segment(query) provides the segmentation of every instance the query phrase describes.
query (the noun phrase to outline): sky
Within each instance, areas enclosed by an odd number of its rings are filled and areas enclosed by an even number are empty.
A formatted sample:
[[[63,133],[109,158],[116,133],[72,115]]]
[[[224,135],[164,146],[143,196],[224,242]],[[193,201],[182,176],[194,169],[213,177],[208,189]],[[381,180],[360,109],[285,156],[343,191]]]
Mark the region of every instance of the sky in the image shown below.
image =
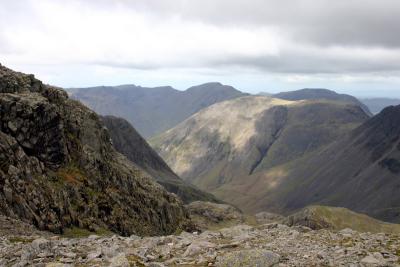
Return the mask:
[[[0,63],[16,70],[34,74],[44,82],[63,87],[81,87],[103,85],[133,84],[145,86],[156,86],[169,85],[182,90],[194,85],[214,81],[218,81],[251,93],[264,92],[277,92],[305,88],[325,88],[362,97],[400,97],[400,1],[395,0],[186,0],[9,0],[0,0]]]

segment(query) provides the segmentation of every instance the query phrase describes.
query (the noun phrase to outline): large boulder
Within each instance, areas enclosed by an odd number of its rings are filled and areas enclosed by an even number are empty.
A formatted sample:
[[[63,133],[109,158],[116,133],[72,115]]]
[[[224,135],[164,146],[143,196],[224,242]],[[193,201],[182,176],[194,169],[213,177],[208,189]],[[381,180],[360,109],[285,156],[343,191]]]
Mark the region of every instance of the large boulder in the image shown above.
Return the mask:
[[[225,227],[242,223],[245,221],[245,217],[240,210],[230,205],[226,204],[220,204],[209,202],[195,201],[186,206],[192,220],[197,229],[203,230],[210,229]]]

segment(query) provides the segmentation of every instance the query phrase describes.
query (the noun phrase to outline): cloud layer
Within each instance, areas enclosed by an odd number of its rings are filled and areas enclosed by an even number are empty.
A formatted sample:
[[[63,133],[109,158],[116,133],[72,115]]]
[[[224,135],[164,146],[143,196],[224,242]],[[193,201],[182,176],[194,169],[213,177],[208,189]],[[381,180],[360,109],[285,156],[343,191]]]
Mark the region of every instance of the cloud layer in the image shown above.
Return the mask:
[[[95,1],[73,0],[69,1],[53,0],[23,0],[19,1],[3,0],[0,4],[0,62],[30,70],[39,65],[38,70],[51,80],[52,74],[51,69],[92,68],[92,72],[98,68],[126,69],[159,73],[168,73],[176,69],[185,75],[195,75],[201,72],[203,76],[212,75],[269,75],[275,79],[291,81],[313,79],[317,81],[323,77],[345,81],[344,76],[353,81],[366,76],[365,82],[378,80],[387,81],[395,85],[400,69],[400,36],[398,28],[400,24],[400,0],[348,0],[344,1],[314,0],[169,0],[103,0]],[[68,81],[63,80],[61,85],[66,85]]]

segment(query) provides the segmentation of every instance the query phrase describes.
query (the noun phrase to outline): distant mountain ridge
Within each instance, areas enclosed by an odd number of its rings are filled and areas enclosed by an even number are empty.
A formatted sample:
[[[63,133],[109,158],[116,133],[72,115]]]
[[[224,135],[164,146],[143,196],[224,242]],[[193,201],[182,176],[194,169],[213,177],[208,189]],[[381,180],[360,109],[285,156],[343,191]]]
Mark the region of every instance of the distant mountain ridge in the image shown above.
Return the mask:
[[[191,87],[184,91],[180,91],[168,86],[150,88],[132,85],[124,85],[112,87],[105,86],[86,88],[77,88],[69,90],[71,97],[79,100],[93,109],[98,113],[104,115],[112,115],[126,119],[133,125],[143,137],[148,138],[171,128],[201,109],[218,102],[246,95],[234,88],[217,82],[213,82]]]
[[[355,97],[350,95],[337,93],[331,90],[320,88],[306,88],[298,90],[285,92],[274,94],[273,93],[272,97],[295,101],[296,100],[310,100],[315,99],[313,100],[322,99],[331,100],[352,103],[359,105],[364,111],[367,115],[372,116],[372,114],[368,107],[360,101]]]
[[[392,98],[363,98],[359,100],[364,103],[370,109],[373,114],[377,114],[383,110],[385,108],[389,106],[395,106],[400,105],[400,99]]]
[[[208,201],[219,202],[216,198],[210,194],[202,191],[190,184],[184,181],[176,175],[164,161],[148,144],[139,134],[129,122],[124,119],[112,116],[102,116],[101,118],[105,125],[109,131],[113,144],[117,151],[126,156],[130,160],[149,174],[169,191],[176,194],[186,203],[199,200],[204,201]]]

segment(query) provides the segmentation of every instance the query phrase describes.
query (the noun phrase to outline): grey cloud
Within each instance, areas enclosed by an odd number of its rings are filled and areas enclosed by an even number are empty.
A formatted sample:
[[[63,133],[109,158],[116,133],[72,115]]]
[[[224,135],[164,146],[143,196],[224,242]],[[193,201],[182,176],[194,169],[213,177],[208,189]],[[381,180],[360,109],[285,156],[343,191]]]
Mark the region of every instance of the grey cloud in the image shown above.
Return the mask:
[[[294,47],[298,44],[308,48],[301,50],[281,48],[279,56],[260,56],[217,55],[211,59],[200,59],[194,55],[190,60],[190,64],[185,65],[185,61],[170,64],[151,61],[144,63],[109,61],[95,61],[85,63],[103,65],[114,67],[147,70],[166,68],[189,68],[204,67],[209,68],[229,66],[241,66],[260,69],[266,72],[285,73],[347,73],[388,72],[400,70],[400,0],[394,0],[216,0],[100,0],[96,1],[86,0],[70,0],[79,4],[92,6],[112,12],[114,8],[130,9],[153,16],[160,21],[172,17],[178,17],[182,19],[183,23],[188,20],[211,24],[222,29],[226,27],[235,27],[253,30],[254,28],[273,27],[284,36],[286,41],[290,42],[289,46]],[[11,48],[1,32],[5,28],[11,16],[13,23],[31,20],[26,25],[34,23],[34,12],[29,12],[35,2],[26,0],[17,1],[2,0],[0,11],[0,52],[9,52]],[[329,55],[328,49],[333,46],[343,47],[349,51],[355,47],[373,48],[378,46],[383,48],[394,57],[390,57],[370,59],[366,57],[353,57],[347,54],[339,55]],[[66,2],[61,0],[54,0],[62,4]]]
[[[327,0],[216,0],[150,0],[128,1],[119,0],[118,3],[150,13],[157,13],[167,16],[179,16],[185,19],[195,20],[218,25],[231,25],[239,27],[252,26],[273,26],[290,33],[294,39],[321,45],[377,46],[388,47],[400,47],[400,36],[399,32],[400,18],[400,1],[396,0],[342,0],[337,1]]]

